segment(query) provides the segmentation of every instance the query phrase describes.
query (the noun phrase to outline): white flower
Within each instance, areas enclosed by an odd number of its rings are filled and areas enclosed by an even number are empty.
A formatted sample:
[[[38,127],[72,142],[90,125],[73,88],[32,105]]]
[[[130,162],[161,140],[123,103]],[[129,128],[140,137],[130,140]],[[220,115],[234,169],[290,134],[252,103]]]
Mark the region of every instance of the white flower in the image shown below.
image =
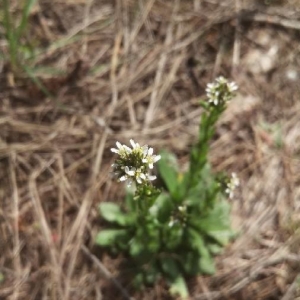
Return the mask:
[[[227,83],[227,81],[224,76],[219,76],[216,80],[218,83],[222,84]]]
[[[124,145],[123,145],[119,142],[117,140],[116,144],[118,149],[114,148],[111,148],[111,151],[115,153],[121,155],[119,156],[123,157],[131,153],[132,151],[128,146]]]
[[[232,92],[236,91],[238,88],[237,84],[235,82],[231,82],[227,84],[229,91]]]
[[[215,82],[207,84],[206,92],[208,100],[209,103],[213,103],[216,106],[220,104],[221,103],[225,103],[231,100],[234,94],[234,93],[238,88],[238,87],[235,82],[230,82],[225,78],[222,75],[215,80]]]
[[[130,187],[132,184],[133,180],[131,178],[130,179],[128,175],[124,175],[120,177],[119,180],[120,182],[125,181],[126,181],[127,186]]]
[[[229,197],[231,200],[234,196],[234,190],[240,185],[240,181],[236,174],[237,173],[232,173],[231,176],[231,178],[228,184],[227,183],[227,187],[225,191],[229,196]]]
[[[134,176],[135,174],[135,168],[133,168],[130,170],[128,166],[125,166],[125,173],[130,176]]]
[[[140,168],[137,169],[133,167],[131,170],[127,165],[125,168],[125,171],[127,178],[131,178],[135,179],[138,184],[140,184],[147,179],[147,177],[142,171]]]
[[[116,141],[117,148],[111,148],[111,151],[119,155],[119,157],[112,166],[113,167],[115,176],[121,181],[134,182],[138,184],[142,184],[147,181],[151,181],[156,179],[156,176],[149,175],[149,169],[153,169],[154,163],[158,161],[161,157],[160,155],[154,155],[153,152],[154,152],[153,148],[146,146],[148,145],[141,146],[132,139],[130,139],[131,148]]]
[[[147,154],[143,159],[142,162],[148,164],[149,168],[152,169],[153,169],[153,164],[157,162],[161,157],[160,155],[153,155],[153,148],[149,148]]]

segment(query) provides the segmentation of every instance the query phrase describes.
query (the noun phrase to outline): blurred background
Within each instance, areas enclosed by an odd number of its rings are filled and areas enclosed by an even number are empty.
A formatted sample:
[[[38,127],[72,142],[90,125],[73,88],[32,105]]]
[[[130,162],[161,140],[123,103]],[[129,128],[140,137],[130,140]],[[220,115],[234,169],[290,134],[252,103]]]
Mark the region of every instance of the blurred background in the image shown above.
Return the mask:
[[[237,83],[240,90],[220,120],[211,148],[211,163],[216,171],[236,172],[241,180],[241,185],[232,203],[232,226],[240,235],[217,259],[217,273],[213,276],[201,276],[188,280],[192,299],[295,299],[299,298],[300,244],[300,162],[300,105],[299,101],[300,55],[300,0],[294,0],[60,0],[1,0],[0,8],[0,299],[109,299],[171,299],[163,281],[140,292],[135,291],[121,266],[122,257],[111,258],[94,245],[94,237],[103,225],[99,217],[98,206],[101,201],[123,201],[124,189],[112,179],[110,167],[114,158],[109,149],[118,141],[128,144],[129,138],[152,145],[156,152],[165,148],[176,153],[185,169],[190,147],[195,140],[201,112],[199,100],[205,98],[205,85],[221,74]]]

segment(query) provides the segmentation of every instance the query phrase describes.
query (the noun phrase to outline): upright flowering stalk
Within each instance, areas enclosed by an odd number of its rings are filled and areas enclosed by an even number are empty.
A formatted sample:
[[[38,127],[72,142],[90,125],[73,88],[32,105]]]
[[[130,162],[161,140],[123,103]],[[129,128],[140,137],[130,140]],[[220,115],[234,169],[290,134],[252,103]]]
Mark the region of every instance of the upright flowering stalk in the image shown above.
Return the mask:
[[[229,101],[233,98],[238,87],[235,82],[231,82],[222,76],[219,76],[214,82],[207,84],[206,93],[207,99],[201,102],[201,106],[205,109],[201,117],[201,120],[199,128],[199,133],[198,142],[193,148],[191,152],[190,165],[190,186],[195,186],[200,179],[201,175],[199,172],[207,162],[208,152],[208,145],[213,136],[215,128],[215,125],[221,115],[226,108]]]
[[[111,151],[119,155],[115,162],[112,166],[114,170],[114,173],[117,177],[119,181],[126,181],[129,187],[133,182],[138,185],[145,184],[157,178],[150,174],[150,169],[153,169],[153,164],[157,162],[160,158],[160,155],[153,155],[153,148],[146,146],[148,145],[141,146],[137,143],[136,143],[131,138],[130,143],[132,148],[129,147],[118,142],[116,142],[117,148],[112,148]]]

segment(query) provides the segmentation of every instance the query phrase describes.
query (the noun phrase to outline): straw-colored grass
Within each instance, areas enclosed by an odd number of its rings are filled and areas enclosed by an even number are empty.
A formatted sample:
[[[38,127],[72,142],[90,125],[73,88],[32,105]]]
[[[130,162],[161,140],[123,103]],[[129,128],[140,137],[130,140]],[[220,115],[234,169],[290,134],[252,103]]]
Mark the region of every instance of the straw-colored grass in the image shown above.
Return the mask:
[[[163,281],[141,292],[134,291],[121,264],[122,258],[112,258],[94,245],[94,237],[103,226],[97,208],[100,201],[122,201],[123,188],[114,182],[110,174],[110,167],[113,157],[109,150],[116,140],[126,143],[132,138],[142,143],[150,143],[157,151],[166,148],[177,153],[184,169],[189,149],[195,139],[201,111],[197,101],[205,95],[205,85],[220,74],[235,80],[241,89],[220,121],[211,149],[210,158],[215,170],[238,173],[242,184],[232,204],[232,225],[239,234],[236,239],[217,260],[217,272],[214,276],[191,278],[189,284],[192,299],[295,299],[300,296],[298,289],[298,276],[300,264],[300,213],[299,163],[300,139],[299,86],[300,68],[298,38],[300,33],[298,1],[270,1],[269,5],[247,1],[180,0],[166,1],[153,0],[79,1],[40,0],[31,11],[26,32],[20,42],[33,48],[33,57],[27,61],[31,79],[25,71],[15,71],[7,61],[0,62],[0,299],[49,299],[53,300],[100,299],[171,299]],[[265,56],[275,44],[277,50],[268,69],[252,68],[259,58]],[[5,58],[9,56],[9,46],[0,26],[0,46]],[[10,13],[17,19],[21,12],[17,1],[10,1]],[[37,83],[42,83],[43,91]]]

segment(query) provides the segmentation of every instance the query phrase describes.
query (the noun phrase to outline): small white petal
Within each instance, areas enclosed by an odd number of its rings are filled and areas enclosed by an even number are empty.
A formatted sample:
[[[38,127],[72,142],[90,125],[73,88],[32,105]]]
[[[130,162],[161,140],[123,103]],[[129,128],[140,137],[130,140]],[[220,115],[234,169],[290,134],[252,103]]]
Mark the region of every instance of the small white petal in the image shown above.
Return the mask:
[[[178,210],[182,212],[186,211],[186,206],[178,206]]]
[[[148,146],[146,145],[145,144],[142,148],[143,152],[143,155],[146,156],[148,152]]]
[[[152,169],[153,169],[153,163],[149,163],[149,168]]]
[[[118,155],[119,152],[120,151],[114,148],[111,148],[111,152],[117,153]]]
[[[119,181],[125,181],[127,178],[127,176],[125,175],[121,177],[120,176]]]
[[[121,143],[117,141],[116,144],[119,150],[122,146],[122,144]]]
[[[148,180],[151,181],[155,180],[157,177],[153,175],[148,175]]]
[[[130,176],[134,176],[135,174],[135,169],[134,167],[131,171],[127,165],[125,168],[125,173],[129,175]]]
[[[125,145],[123,146],[127,153],[131,153],[132,152],[132,148],[131,150],[128,146]]]
[[[138,176],[136,179],[137,183],[141,184],[142,182],[142,181]]]
[[[153,153],[153,148],[149,148],[148,151],[148,155],[150,155],[150,157]]]
[[[161,159],[161,155],[156,155],[154,159],[154,163]]]
[[[136,146],[136,144],[133,139],[130,139],[130,143],[134,149]]]
[[[145,180],[146,179],[146,175],[143,173],[141,173],[140,176],[140,178]]]

